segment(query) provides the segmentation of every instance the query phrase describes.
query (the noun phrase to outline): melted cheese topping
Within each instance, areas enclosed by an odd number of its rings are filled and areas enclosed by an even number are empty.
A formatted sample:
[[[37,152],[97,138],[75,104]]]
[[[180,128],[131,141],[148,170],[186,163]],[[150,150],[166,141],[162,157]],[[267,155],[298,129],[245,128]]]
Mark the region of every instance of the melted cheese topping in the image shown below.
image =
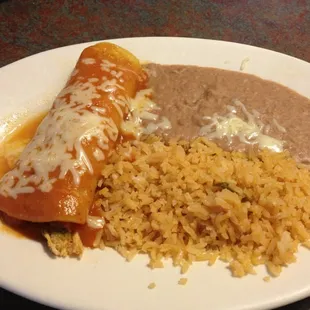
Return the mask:
[[[268,148],[275,152],[283,152],[283,141],[274,138],[263,133],[265,126],[259,118],[259,113],[254,110],[252,114],[248,112],[244,105],[239,100],[234,101],[235,106],[228,106],[229,113],[225,116],[221,116],[215,113],[212,117],[204,117],[204,119],[209,121],[209,123],[201,128],[200,135],[206,136],[210,139],[220,139],[227,138],[229,146],[231,145],[234,137],[238,137],[241,142],[247,144],[258,144],[259,148]],[[240,108],[246,117],[246,121],[240,118],[235,114],[237,113],[236,106]]]
[[[96,63],[96,60],[92,58],[84,58],[81,60],[84,64],[89,65],[91,65]]]
[[[164,130],[162,131],[168,130],[172,128],[171,123],[167,117],[162,117],[160,122],[158,123],[149,123],[144,130],[144,133],[147,134],[151,134],[155,132],[159,129]]]
[[[101,97],[96,90],[102,90],[106,92],[112,92],[117,88],[123,89],[115,77],[109,81],[106,77],[99,85],[92,82],[99,82],[98,78],[92,78],[85,82],[79,80],[72,85],[67,86],[57,97],[52,108],[40,125],[34,137],[24,150],[21,155],[16,167],[3,177],[0,184],[0,194],[16,198],[18,194],[31,193],[38,189],[43,192],[50,192],[56,179],[63,179],[66,175],[71,174],[75,184],[79,185],[81,176],[86,172],[93,174],[93,168],[89,157],[84,148],[85,143],[96,140],[96,147],[92,154],[96,161],[102,161],[106,158],[104,151],[108,150],[109,141],[116,141],[119,133],[116,125],[112,119],[106,116],[106,109],[92,105],[92,100]],[[112,102],[119,114],[123,116],[121,106],[127,108],[127,102],[121,98],[116,98],[110,93]],[[82,59],[84,64],[94,64],[93,59]],[[51,178],[51,173],[59,171],[57,175]],[[102,65],[107,65],[105,60]],[[120,71],[117,76],[121,76]],[[113,65],[109,63],[110,68]]]
[[[87,225],[91,228],[96,229],[100,229],[104,227],[105,223],[105,222],[104,218],[95,216],[88,215],[87,220]]]
[[[123,132],[132,134],[137,137],[139,137],[143,134],[150,134],[154,132],[159,129],[166,130],[171,129],[171,124],[167,117],[159,117],[159,115],[152,112],[160,110],[160,108],[150,98],[152,94],[152,90],[150,89],[139,91],[134,99],[128,99],[128,104],[130,112],[131,112],[127,120],[122,124],[122,128]],[[150,121],[145,128],[142,125],[143,121]]]
[[[48,192],[52,190],[54,182],[58,179],[63,179],[70,173],[74,182],[77,186],[83,174],[87,172],[91,174],[94,173],[91,161],[89,157],[91,155],[98,162],[105,160],[106,152],[109,148],[109,141],[116,141],[119,134],[118,128],[112,119],[106,116],[106,109],[92,104],[93,100],[101,98],[98,91],[106,92],[110,100],[110,104],[114,106],[120,117],[124,118],[123,111],[130,111],[130,116],[122,125],[122,131],[133,134],[137,137],[142,133],[151,133],[160,128],[164,130],[172,127],[167,117],[161,118],[152,112],[158,110],[157,106],[150,98],[152,93],[151,89],[142,90],[136,94],[136,98],[129,98],[122,96],[115,97],[114,92],[118,90],[124,90],[122,77],[124,72],[112,62],[103,59],[100,64],[100,70],[110,73],[110,80],[105,75],[100,79],[94,76],[85,81],[80,76],[75,83],[64,88],[55,101],[51,110],[39,126],[35,136],[23,151],[15,168],[6,174],[0,182],[0,194],[14,198],[23,193],[32,193],[37,189],[43,192]],[[88,154],[84,149],[85,143],[96,140],[96,147],[92,154]],[[93,65],[97,61],[92,58],[83,58],[81,62],[85,65]],[[143,120],[151,121],[147,128],[143,128],[142,124]],[[73,75],[77,74],[78,70],[74,69]],[[91,218],[90,223],[94,224]]]

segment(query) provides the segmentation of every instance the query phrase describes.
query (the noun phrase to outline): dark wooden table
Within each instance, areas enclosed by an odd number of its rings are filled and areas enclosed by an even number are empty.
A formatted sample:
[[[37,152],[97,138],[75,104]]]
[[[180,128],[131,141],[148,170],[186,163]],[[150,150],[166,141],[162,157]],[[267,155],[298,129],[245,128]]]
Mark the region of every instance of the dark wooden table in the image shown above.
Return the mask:
[[[72,44],[96,40],[124,37],[147,36],[176,36],[195,37],[238,42],[262,47],[274,50],[300,58],[310,62],[310,0],[224,0],[220,1],[194,0],[139,0],[108,0],[104,1],[88,0],[48,0],[36,1],[24,0],[6,1],[0,0],[0,67],[32,54],[58,47]],[[34,310],[47,310],[51,308],[37,304],[0,289],[0,309],[6,310],[16,308],[21,309],[28,308]],[[281,308],[281,310],[310,310],[310,298]]]

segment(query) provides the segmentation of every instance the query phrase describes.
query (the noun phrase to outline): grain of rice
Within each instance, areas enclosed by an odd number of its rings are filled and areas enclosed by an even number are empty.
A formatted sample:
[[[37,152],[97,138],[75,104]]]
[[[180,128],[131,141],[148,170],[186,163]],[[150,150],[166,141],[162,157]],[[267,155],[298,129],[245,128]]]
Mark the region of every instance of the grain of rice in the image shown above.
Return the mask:
[[[178,282],[179,285],[186,285],[188,280],[187,278],[180,278]]]
[[[307,248],[310,249],[310,241],[309,240],[305,242],[302,244],[302,245]]]
[[[153,282],[148,285],[148,289],[154,289],[156,287],[156,283]]]

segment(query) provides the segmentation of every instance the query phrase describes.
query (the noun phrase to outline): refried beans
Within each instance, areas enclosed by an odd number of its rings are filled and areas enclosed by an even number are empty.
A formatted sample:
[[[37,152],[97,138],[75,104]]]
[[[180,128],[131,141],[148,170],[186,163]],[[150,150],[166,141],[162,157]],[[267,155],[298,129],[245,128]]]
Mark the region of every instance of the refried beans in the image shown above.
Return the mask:
[[[167,117],[171,124],[171,128],[163,133],[169,137],[179,137],[190,139],[198,136],[201,129],[206,123],[204,117],[212,116],[216,113],[221,116],[226,116],[234,100],[238,100],[250,112],[255,111],[259,113],[259,119],[265,126],[264,133],[273,138],[284,141],[283,145],[298,161],[306,164],[310,164],[310,138],[309,134],[310,100],[290,89],[277,83],[259,78],[253,75],[237,72],[205,67],[177,65],[168,65],[148,64],[146,68],[149,75],[149,87],[153,89],[153,101],[161,108],[160,114]],[[220,146],[229,150],[245,151],[249,146],[235,137],[229,145],[225,139],[216,141]],[[241,108],[237,108],[237,116],[244,119],[245,116]]]

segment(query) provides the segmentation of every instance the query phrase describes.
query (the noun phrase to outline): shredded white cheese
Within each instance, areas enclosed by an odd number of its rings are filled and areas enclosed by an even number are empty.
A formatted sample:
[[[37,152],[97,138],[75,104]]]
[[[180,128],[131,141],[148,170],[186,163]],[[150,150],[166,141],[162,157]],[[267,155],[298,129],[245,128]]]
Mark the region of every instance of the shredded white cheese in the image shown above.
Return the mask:
[[[108,145],[109,141],[116,141],[119,133],[116,125],[112,119],[106,116],[106,109],[95,106],[92,106],[92,100],[100,97],[98,90],[103,90],[107,92],[114,92],[116,88],[123,89],[117,82],[115,78],[111,80],[104,80],[101,85],[95,85],[91,82],[99,82],[94,80],[84,82],[78,81],[64,88],[55,101],[53,107],[38,128],[35,136],[27,146],[22,153],[16,167],[5,175],[0,182],[0,194],[16,198],[18,194],[27,193],[31,193],[38,189],[44,192],[49,192],[53,187],[54,182],[58,179],[62,179],[70,173],[75,184],[79,184],[81,176],[86,172],[93,173],[93,168],[89,156],[92,155],[97,161],[101,161],[105,159],[105,152],[109,149]],[[93,153],[86,152],[84,147],[85,143],[95,140],[97,146]],[[124,107],[128,103],[121,98],[117,98],[113,103],[118,112],[122,114],[120,106]],[[91,59],[85,58],[83,62],[86,64],[94,63]]]
[[[225,116],[221,116],[216,113],[211,117],[204,117],[209,123],[200,129],[200,135],[206,136],[210,139],[221,139],[225,138],[228,140],[228,144],[231,145],[234,137],[238,137],[241,142],[247,144],[258,144],[258,148],[267,148],[273,150],[271,151],[279,152],[283,151],[283,142],[267,135],[263,134],[264,124],[260,121],[258,112],[254,110],[252,115],[240,101],[236,100],[234,102],[234,106],[228,106],[229,113]],[[243,120],[236,115],[237,112],[236,107],[240,107],[247,120]]]
[[[97,78],[90,78],[89,77],[88,82],[93,83],[99,82],[99,79]]]
[[[143,133],[152,133],[158,129],[166,130],[172,127],[167,117],[161,117],[153,111],[158,110],[158,106],[150,99],[151,89],[142,90],[138,92],[135,98],[128,98],[124,96],[115,97],[114,92],[118,90],[124,90],[122,84],[123,69],[104,59],[100,64],[101,70],[110,74],[110,80],[105,76],[100,80],[95,77],[89,78],[85,82],[81,76],[73,85],[67,86],[58,96],[50,112],[40,125],[35,136],[22,153],[16,167],[5,175],[0,182],[0,194],[15,198],[22,193],[31,193],[38,189],[45,193],[51,191],[56,180],[64,178],[70,174],[75,184],[79,184],[82,175],[87,172],[94,173],[90,156],[99,161],[103,161],[109,154],[109,141],[116,141],[119,134],[118,128],[112,119],[106,116],[106,109],[92,104],[92,100],[100,98],[99,91],[106,92],[111,103],[122,119],[125,113],[130,112],[129,119],[122,123],[122,130],[126,133],[131,133],[138,137]],[[84,148],[85,143],[95,140],[97,146],[90,155]],[[83,58],[81,62],[85,65],[95,64],[96,60],[92,58]],[[150,121],[147,128],[142,128],[143,120]],[[74,70],[74,74],[78,74],[78,70]]]
[[[83,64],[90,65],[97,63],[95,62],[97,61],[93,58],[84,58],[81,60]]]
[[[102,71],[109,72],[111,71],[111,69],[116,67],[116,65],[107,60],[103,60],[100,66]]]
[[[159,129],[163,130],[168,130],[172,128],[171,123],[167,117],[162,117],[160,122],[158,123],[149,123],[144,130],[144,133],[147,134],[151,134],[155,132]]]
[[[88,215],[87,220],[87,225],[91,228],[96,229],[100,229],[104,227],[105,223],[104,219],[101,217],[94,216]]]
[[[132,99],[127,99],[130,112],[128,119],[122,124],[122,131],[126,133],[130,133],[139,138],[143,134],[150,134],[154,132],[159,129],[166,130],[171,129],[171,124],[167,117],[159,117],[159,115],[152,112],[160,110],[160,108],[150,98],[152,91],[151,89],[146,89],[137,93],[136,97]],[[141,125],[143,121],[150,121],[145,128]]]

